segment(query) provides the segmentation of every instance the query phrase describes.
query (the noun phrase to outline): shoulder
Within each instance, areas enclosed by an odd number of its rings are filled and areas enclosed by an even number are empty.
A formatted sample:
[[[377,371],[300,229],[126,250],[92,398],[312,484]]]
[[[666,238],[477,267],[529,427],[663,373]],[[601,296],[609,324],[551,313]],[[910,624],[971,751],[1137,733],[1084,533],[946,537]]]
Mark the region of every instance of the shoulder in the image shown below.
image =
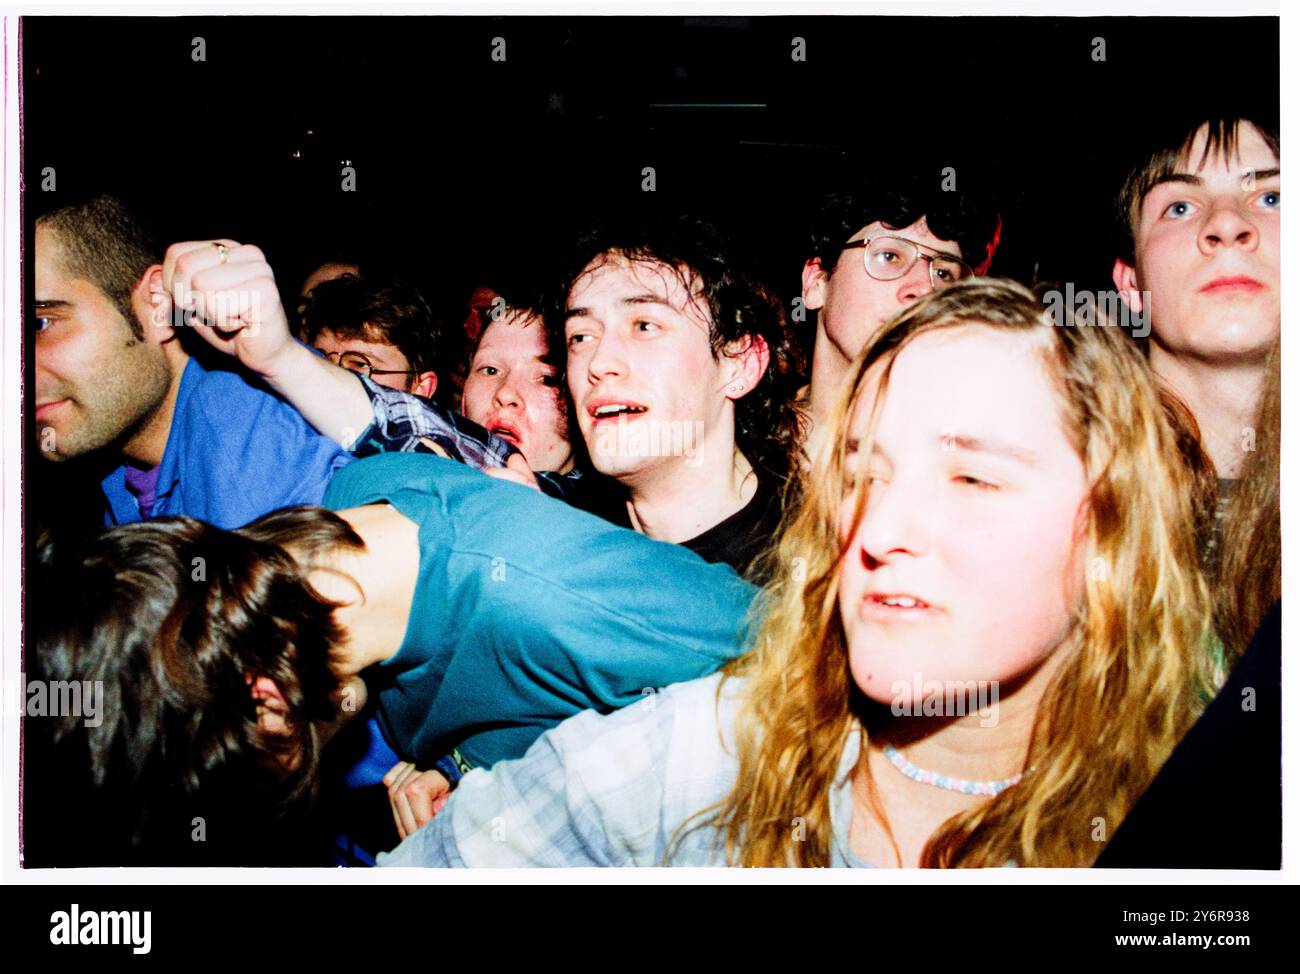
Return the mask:
[[[391,501],[400,495],[416,494],[425,497],[437,494],[439,486],[462,479],[485,481],[479,472],[459,462],[429,453],[383,453],[356,460],[334,474],[324,497],[323,505],[337,510],[382,501]],[[408,511],[402,510],[406,514],[420,521]]]
[[[693,739],[695,731],[713,731],[701,736],[701,745],[708,738],[730,739],[730,725],[742,698],[742,690],[739,680],[725,680],[721,673],[673,684],[658,690],[647,687],[639,701],[605,716],[589,709],[563,722],[550,732],[556,751],[579,758],[595,744],[598,751],[609,740],[627,734],[629,740],[639,737],[654,744],[658,751],[665,753],[675,733],[681,731],[686,739]]]
[[[573,790],[585,796],[617,833],[632,836],[654,833],[659,839],[658,855],[680,825],[723,798],[734,785],[737,767],[734,743],[734,725],[745,693],[741,682],[715,674],[648,693],[638,702],[606,716],[589,711],[568,720],[550,732],[552,748]]]
[[[617,712],[603,716],[587,710],[541,736],[522,758],[469,772],[444,810],[390,855],[379,858],[381,865],[493,866],[659,866],[679,826],[723,797],[734,782],[734,768],[720,743],[718,702],[721,677],[716,675],[667,688]],[[687,850],[673,853],[675,863],[703,865],[715,862],[707,832],[698,832]],[[724,687],[723,701],[732,696]]]
[[[194,359],[186,367],[178,400],[178,419],[189,424],[202,424],[208,432],[224,433],[230,440],[246,441],[283,436],[286,429],[299,430],[316,438],[321,438],[294,407],[279,397],[254,377],[240,370],[204,368]]]
[[[186,493],[187,512],[233,527],[283,506],[320,503],[332,474],[351,463],[351,455],[312,428],[296,409],[240,372],[219,369],[205,370],[192,360],[187,366],[168,443],[168,454],[172,457]]]

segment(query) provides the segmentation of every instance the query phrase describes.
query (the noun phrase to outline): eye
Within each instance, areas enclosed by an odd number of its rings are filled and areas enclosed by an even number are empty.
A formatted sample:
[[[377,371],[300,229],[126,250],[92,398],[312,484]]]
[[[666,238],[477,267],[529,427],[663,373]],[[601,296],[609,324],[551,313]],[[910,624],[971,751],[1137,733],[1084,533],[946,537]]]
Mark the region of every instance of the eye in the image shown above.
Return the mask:
[[[484,375],[489,377],[497,375],[499,370],[495,366],[489,365],[485,365],[478,368],[476,371]]]
[[[955,275],[948,269],[940,267],[936,267],[935,272],[938,278],[946,283],[953,283],[956,279]]]
[[[1259,198],[1262,203],[1268,208],[1276,209],[1280,208],[1280,190],[1271,190],[1262,194]]]
[[[997,485],[973,475],[965,474],[959,474],[954,476],[953,481],[962,486],[969,487],[979,491],[995,491],[999,489]]]
[[[577,333],[570,336],[567,340],[567,344],[571,348],[591,340],[593,336],[582,333]]]
[[[876,469],[869,469],[862,475],[866,487],[869,488],[888,483],[888,477],[885,471]],[[851,469],[846,472],[846,488],[852,490],[856,488],[859,482],[859,470]]]
[[[1191,214],[1195,209],[1194,205],[1187,201],[1180,200],[1170,204],[1162,213],[1162,217],[1177,219],[1181,219]]]
[[[33,334],[39,334],[45,331],[52,322],[51,318],[44,315],[37,314],[32,316],[30,324]]]
[[[538,381],[544,386],[550,388],[557,388],[560,384],[560,378],[558,374],[554,373],[543,373],[538,377]]]
[[[644,320],[639,320],[634,323],[634,327],[637,331],[651,333],[661,330],[661,326],[655,322]]]

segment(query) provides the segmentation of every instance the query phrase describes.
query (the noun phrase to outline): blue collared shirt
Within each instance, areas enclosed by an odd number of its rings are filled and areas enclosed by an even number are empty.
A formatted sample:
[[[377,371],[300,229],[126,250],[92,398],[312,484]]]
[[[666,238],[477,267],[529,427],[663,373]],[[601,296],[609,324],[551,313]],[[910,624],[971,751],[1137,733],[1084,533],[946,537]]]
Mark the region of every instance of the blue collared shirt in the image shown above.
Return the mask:
[[[205,368],[192,357],[183,370],[166,448],[158,472],[155,502],[149,516],[185,515],[231,530],[279,508],[303,504],[320,504],[332,475],[352,460],[351,455],[312,428],[295,408],[238,372]],[[108,504],[104,524],[111,526],[143,520],[136,495],[127,487],[125,464],[101,481]]]

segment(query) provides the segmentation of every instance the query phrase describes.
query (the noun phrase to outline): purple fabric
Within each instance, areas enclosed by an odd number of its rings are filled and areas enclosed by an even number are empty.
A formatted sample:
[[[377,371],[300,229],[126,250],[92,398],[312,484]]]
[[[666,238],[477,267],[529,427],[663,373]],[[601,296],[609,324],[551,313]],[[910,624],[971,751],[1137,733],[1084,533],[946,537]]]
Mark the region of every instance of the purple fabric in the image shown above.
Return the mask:
[[[160,466],[153,467],[146,471],[128,464],[125,469],[125,479],[127,488],[136,497],[142,518],[150,518],[155,501]]]

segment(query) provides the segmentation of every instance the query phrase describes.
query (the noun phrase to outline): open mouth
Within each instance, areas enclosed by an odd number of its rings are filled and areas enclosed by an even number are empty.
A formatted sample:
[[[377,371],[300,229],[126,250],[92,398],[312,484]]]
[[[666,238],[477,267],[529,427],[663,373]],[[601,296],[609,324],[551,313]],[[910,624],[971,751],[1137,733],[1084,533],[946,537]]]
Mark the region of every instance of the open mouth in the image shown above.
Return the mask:
[[[870,593],[863,599],[862,614],[868,618],[878,620],[918,620],[932,617],[938,612],[937,608],[917,597],[899,593]]]
[[[513,426],[501,424],[494,424],[487,427],[489,432],[514,445],[520,446],[522,441],[520,432]]]
[[[886,606],[902,608],[929,608],[929,605],[921,600],[908,596],[872,595],[871,598]]]
[[[648,411],[648,407],[630,403],[604,403],[589,408],[588,413],[597,421],[617,418],[621,416],[633,416],[642,414]]]

